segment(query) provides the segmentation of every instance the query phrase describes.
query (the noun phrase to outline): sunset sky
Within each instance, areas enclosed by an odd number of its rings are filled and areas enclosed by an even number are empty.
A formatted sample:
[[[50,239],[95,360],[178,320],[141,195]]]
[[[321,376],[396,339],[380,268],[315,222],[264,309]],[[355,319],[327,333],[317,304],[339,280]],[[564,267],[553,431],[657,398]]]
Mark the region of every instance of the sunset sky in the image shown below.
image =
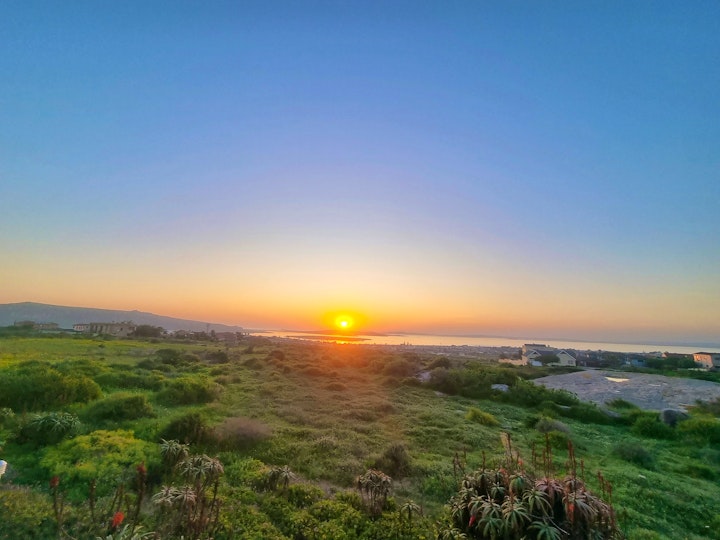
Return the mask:
[[[720,340],[720,4],[716,1],[314,1],[2,1],[0,13],[0,303],[28,301],[77,306],[138,310],[256,328],[316,329],[342,312],[355,316],[359,330],[563,337],[600,340]]]

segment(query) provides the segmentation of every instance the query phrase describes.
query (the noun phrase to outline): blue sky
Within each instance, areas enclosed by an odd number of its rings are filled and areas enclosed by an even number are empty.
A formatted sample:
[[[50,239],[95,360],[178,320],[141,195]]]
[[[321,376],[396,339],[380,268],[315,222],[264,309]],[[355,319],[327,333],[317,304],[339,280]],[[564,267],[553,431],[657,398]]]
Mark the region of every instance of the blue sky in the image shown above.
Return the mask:
[[[313,327],[332,311],[360,312],[371,329],[566,336],[594,339],[717,339],[720,334],[720,223],[716,217],[720,192],[720,61],[720,5],[715,2],[72,2],[5,1],[0,8],[0,252],[8,263],[0,271],[0,302],[30,301],[145,310],[250,326]]]

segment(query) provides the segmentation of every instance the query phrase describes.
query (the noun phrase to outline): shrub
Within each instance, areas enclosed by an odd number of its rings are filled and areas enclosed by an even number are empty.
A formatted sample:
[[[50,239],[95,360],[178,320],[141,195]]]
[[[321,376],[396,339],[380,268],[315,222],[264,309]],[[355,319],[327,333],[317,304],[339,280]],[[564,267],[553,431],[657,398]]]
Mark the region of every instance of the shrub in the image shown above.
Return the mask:
[[[578,420],[586,423],[607,424],[612,423],[612,417],[592,403],[582,402],[572,405],[567,408],[560,408],[560,415]]]
[[[487,426],[497,426],[500,424],[496,417],[490,413],[485,412],[479,409],[474,407],[470,407],[467,412],[465,416],[467,420]]]
[[[174,419],[159,433],[159,438],[167,440],[176,440],[186,444],[198,444],[206,441],[210,431],[205,418],[200,414],[196,412],[191,412]]]
[[[701,401],[697,401],[697,406],[698,410],[702,412],[707,414],[711,414],[716,416],[720,416],[720,397],[713,400],[705,402]]]
[[[103,389],[144,389],[156,391],[162,387],[164,378],[160,373],[144,374],[114,371],[100,374],[93,378]]]
[[[537,385],[531,382],[518,379],[502,396],[504,400],[517,405],[528,407],[535,407],[546,401],[550,401],[556,403],[557,405],[570,406],[580,403],[579,399],[568,391],[549,389],[541,385]]]
[[[549,433],[554,431],[559,432],[568,433],[569,429],[567,425],[560,421],[545,417],[540,417],[534,425],[535,429],[542,433]]]
[[[151,405],[148,401],[146,396],[142,395],[124,394],[116,394],[90,405],[85,414],[85,418],[90,421],[115,421],[132,420],[147,417],[154,417],[155,415]]]
[[[0,407],[8,407],[16,411],[52,409],[79,402],[84,403],[100,397],[101,393],[100,387],[91,379],[83,375],[66,375],[45,363],[37,362],[26,362],[0,371]]]
[[[678,424],[677,430],[689,439],[702,444],[720,444],[720,421],[710,416],[695,416]]]
[[[406,377],[412,375],[416,370],[415,364],[411,361],[403,358],[394,358],[384,365],[383,370],[383,374],[398,377]]]
[[[654,416],[652,417],[644,415],[637,418],[630,430],[635,434],[644,437],[659,439],[673,439],[675,436],[675,431],[670,427],[660,421]]]
[[[625,400],[620,398],[616,398],[606,403],[607,406],[614,409],[639,409],[636,405]]]
[[[85,500],[87,485],[91,480],[97,479],[97,496],[107,495],[117,486],[122,477],[140,463],[153,461],[157,462],[157,446],[150,443],[136,439],[131,431],[119,430],[111,431],[99,430],[86,435],[81,435],[48,448],[39,464],[48,470],[50,476],[58,476],[68,488],[71,498],[78,500]]]
[[[204,403],[212,401],[218,396],[220,387],[210,379],[203,377],[181,377],[168,382],[165,388],[158,393],[158,399],[166,403],[173,405],[184,405]]]
[[[428,365],[427,369],[430,370],[437,368],[442,368],[449,369],[451,366],[451,362],[446,356],[442,356],[435,359]]]
[[[55,522],[51,500],[45,495],[24,487],[14,486],[0,490],[0,538],[5,539],[53,538],[57,536]]]
[[[406,445],[402,443],[392,443],[373,464],[373,468],[381,470],[396,478],[402,478],[407,476],[411,473],[412,467],[412,462]]]
[[[620,442],[614,446],[612,452],[621,459],[647,469],[651,469],[654,468],[655,459],[652,454],[641,445],[633,442]]]
[[[181,358],[182,354],[179,350],[167,348],[157,350],[155,354],[159,361],[165,364],[176,366],[181,363]]]
[[[78,431],[80,424],[78,417],[73,414],[62,412],[50,412],[52,413],[34,415],[31,419],[20,428],[17,437],[18,442],[23,443],[28,442],[38,445],[47,445],[56,444],[65,438],[74,436]]]
[[[285,354],[283,351],[279,350],[273,350],[268,356],[269,359],[273,359],[281,362],[285,361]]]
[[[557,450],[563,450],[567,448],[570,440],[568,433],[560,431],[552,431],[545,433],[545,437],[544,442],[549,445],[553,448]]]
[[[2,407],[0,410],[0,428],[8,427],[13,425],[15,421],[15,415],[12,409],[7,407]]]
[[[226,352],[218,350],[219,351],[215,351],[207,353],[206,357],[209,363],[214,364],[224,364],[229,362],[229,358]]]
[[[213,433],[216,443],[224,450],[243,450],[267,439],[272,435],[272,431],[270,427],[258,420],[244,417],[234,417],[225,419],[222,423],[214,428]]]

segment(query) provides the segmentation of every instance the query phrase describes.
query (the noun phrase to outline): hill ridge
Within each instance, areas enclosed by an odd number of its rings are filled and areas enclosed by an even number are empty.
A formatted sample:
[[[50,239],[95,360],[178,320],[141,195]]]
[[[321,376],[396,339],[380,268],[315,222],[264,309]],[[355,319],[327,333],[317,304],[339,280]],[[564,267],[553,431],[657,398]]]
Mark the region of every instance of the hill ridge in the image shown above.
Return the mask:
[[[99,308],[65,306],[32,302],[10,303],[0,304],[0,326],[11,326],[15,321],[30,320],[37,322],[51,322],[56,323],[62,328],[72,328],[73,324],[95,322],[112,322],[131,321],[136,324],[144,324],[162,327],[169,331],[181,330],[198,331],[212,330],[217,331],[243,331],[242,327],[238,326],[177,318],[136,310],[115,310]]]

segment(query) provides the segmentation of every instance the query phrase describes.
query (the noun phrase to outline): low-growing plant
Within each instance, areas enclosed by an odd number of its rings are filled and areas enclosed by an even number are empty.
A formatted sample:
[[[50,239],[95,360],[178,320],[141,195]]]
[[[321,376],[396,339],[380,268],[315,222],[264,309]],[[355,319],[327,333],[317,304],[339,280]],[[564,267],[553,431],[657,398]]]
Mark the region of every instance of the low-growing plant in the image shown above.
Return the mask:
[[[675,430],[662,422],[654,416],[652,417],[644,415],[637,418],[631,427],[631,431],[635,434],[644,437],[659,439],[671,439],[675,438]]]
[[[56,444],[62,440],[73,436],[77,434],[80,426],[80,422],[77,416],[73,414],[64,412],[53,412],[42,414],[35,414],[26,422],[21,426],[17,434],[17,441],[21,443],[29,443],[42,446]]]
[[[151,418],[155,416],[153,409],[146,396],[139,394],[134,394],[120,393],[108,397],[102,400],[95,402],[89,406],[84,413],[84,418],[89,421],[94,422],[134,420],[141,418]]]
[[[720,444],[720,420],[708,415],[709,416],[695,416],[679,423],[677,429],[680,434],[697,443],[704,444],[711,444],[713,445]]]
[[[7,539],[53,538],[57,536],[55,521],[53,515],[52,503],[47,495],[26,487],[13,486],[0,489],[0,538]]]
[[[175,418],[168,423],[161,431],[159,435],[159,439],[172,440],[177,440],[184,444],[199,444],[207,441],[210,431],[206,418],[198,412],[190,412]]]
[[[66,375],[44,363],[31,361],[22,363],[16,366],[0,369],[0,407],[7,407],[17,411],[27,411],[48,410],[65,406],[74,403],[86,403],[100,397],[101,391],[97,383],[85,375]]]
[[[87,496],[87,487],[91,481],[96,480],[98,496],[109,494],[128,473],[132,474],[138,463],[158,462],[156,445],[135,438],[132,431],[120,430],[111,431],[99,430],[86,435],[80,435],[47,448],[39,464],[47,470],[50,476],[58,476],[67,485],[70,496],[75,500],[84,500]]]
[[[160,401],[173,405],[185,405],[205,403],[212,401],[218,397],[221,387],[209,378],[197,376],[199,377],[181,377],[168,381],[165,388],[160,391],[157,396]]]
[[[220,424],[213,429],[213,436],[215,441],[222,450],[245,450],[256,444],[264,441],[271,437],[273,431],[269,426],[258,420],[244,417],[232,417],[226,419]]]
[[[653,469],[655,464],[655,460],[651,452],[650,452],[641,444],[634,442],[627,442],[623,441],[616,444],[613,448],[613,453],[620,458],[626,461],[647,469]]]
[[[537,477],[531,476],[512,447],[509,436],[505,435],[503,442],[506,449],[506,459],[502,468],[489,467],[483,462],[482,467],[464,478],[459,489],[450,502],[446,528],[441,529],[439,538],[473,538],[481,540],[503,538],[530,538],[548,540],[579,540],[588,538],[611,539],[620,537],[611,503],[605,499],[611,489],[599,474],[603,497],[598,496],[591,492],[577,473],[577,468],[573,446],[568,444],[569,461],[568,474],[563,478],[552,477],[548,468],[550,457],[550,445],[546,445],[541,468],[545,471],[543,476]]]
[[[561,421],[546,417],[545,416],[539,418],[533,427],[538,431],[542,433],[559,432],[566,433],[570,432],[568,426]]]
[[[390,445],[376,461],[373,465],[373,469],[378,469],[386,472],[396,478],[403,478],[409,475],[412,469],[412,461],[406,445],[398,442]]]
[[[500,423],[495,416],[490,413],[481,410],[475,407],[470,407],[466,413],[465,418],[469,421],[492,427],[500,425]]]

